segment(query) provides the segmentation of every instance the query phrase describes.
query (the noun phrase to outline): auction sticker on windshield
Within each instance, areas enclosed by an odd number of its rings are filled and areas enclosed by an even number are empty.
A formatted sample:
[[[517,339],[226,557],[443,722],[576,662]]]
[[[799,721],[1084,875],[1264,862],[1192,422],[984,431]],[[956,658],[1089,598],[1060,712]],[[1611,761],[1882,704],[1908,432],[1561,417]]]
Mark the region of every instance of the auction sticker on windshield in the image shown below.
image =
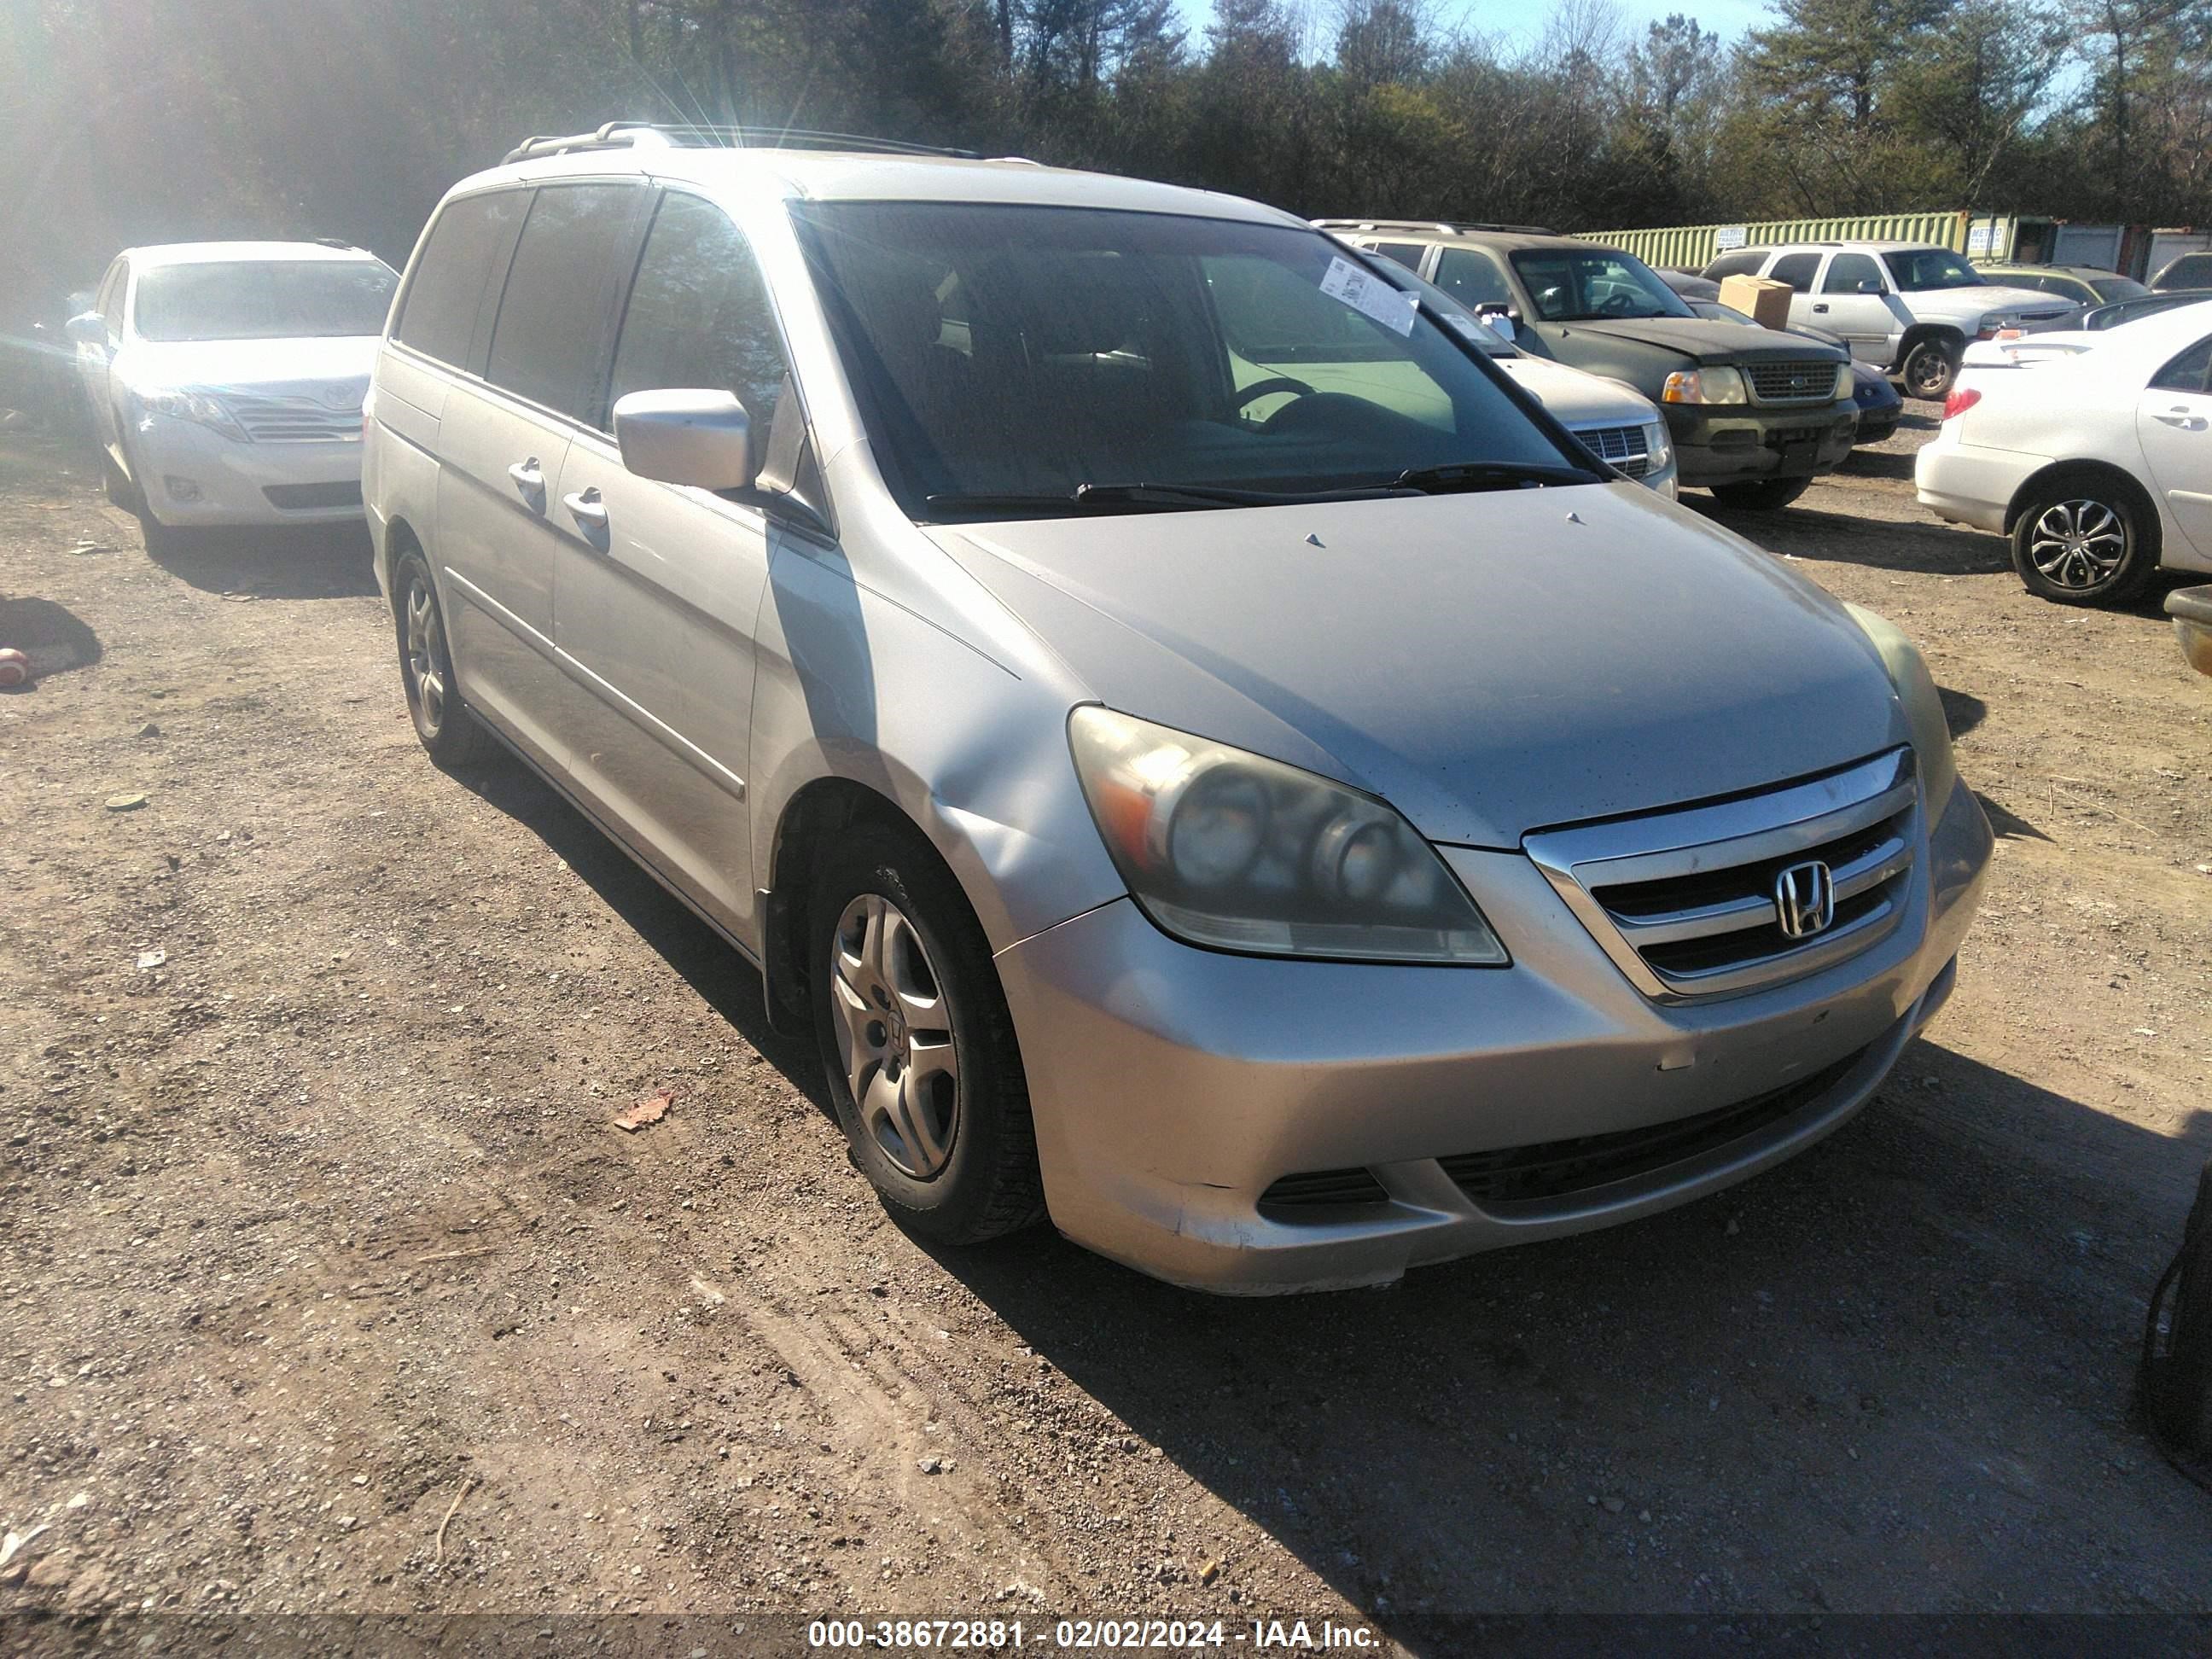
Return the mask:
[[[1412,333],[1419,303],[1413,295],[1401,292],[1340,257],[1333,258],[1320,283],[1321,290],[1405,337]]]

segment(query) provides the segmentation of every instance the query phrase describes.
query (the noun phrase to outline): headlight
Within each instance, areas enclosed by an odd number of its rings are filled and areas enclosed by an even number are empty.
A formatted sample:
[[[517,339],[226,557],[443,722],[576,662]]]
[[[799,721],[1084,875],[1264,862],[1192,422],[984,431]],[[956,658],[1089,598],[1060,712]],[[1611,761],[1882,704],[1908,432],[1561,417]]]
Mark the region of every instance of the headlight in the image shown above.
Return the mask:
[[[1646,474],[1657,473],[1671,461],[1671,454],[1668,428],[1663,420],[1647,423],[1642,428],[1647,451]]]
[[[1668,375],[1662,392],[1662,401],[1668,403],[1712,404],[1741,404],[1747,401],[1744,380],[1740,370],[1724,366],[1674,372]]]
[[[1833,397],[1838,399],[1854,399],[1856,395],[1856,378],[1851,367],[1848,362],[1838,366]]]
[[[145,413],[189,422],[210,428],[234,441],[246,441],[246,434],[226,406],[212,393],[196,388],[141,389],[134,395]]]
[[[1167,933],[1194,944],[1249,953],[1465,965],[1506,965],[1509,955],[1435,851],[1385,802],[1296,768],[1098,707],[1075,709],[1068,725],[1074,761],[1087,800],[1111,857],[1139,905]]]
[[[1847,602],[1845,608],[1875,646],[1905,713],[1913,746],[1919,761],[1927,821],[1932,825],[1947,803],[1957,777],[1947,720],[1936,684],[1921,653],[1902,630],[1879,614]]]

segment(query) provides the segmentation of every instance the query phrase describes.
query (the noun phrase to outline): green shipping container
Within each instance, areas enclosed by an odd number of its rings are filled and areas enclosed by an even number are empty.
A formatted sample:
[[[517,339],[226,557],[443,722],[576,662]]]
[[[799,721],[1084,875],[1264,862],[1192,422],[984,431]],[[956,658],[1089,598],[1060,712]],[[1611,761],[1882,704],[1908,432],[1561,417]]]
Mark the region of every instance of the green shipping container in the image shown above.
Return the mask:
[[[1698,270],[1730,248],[1829,240],[1892,240],[1923,243],[1952,249],[1981,261],[2010,258],[2018,222],[2014,216],[1977,216],[1963,210],[1823,218],[1575,233],[1583,239],[1632,252],[1655,267]]]

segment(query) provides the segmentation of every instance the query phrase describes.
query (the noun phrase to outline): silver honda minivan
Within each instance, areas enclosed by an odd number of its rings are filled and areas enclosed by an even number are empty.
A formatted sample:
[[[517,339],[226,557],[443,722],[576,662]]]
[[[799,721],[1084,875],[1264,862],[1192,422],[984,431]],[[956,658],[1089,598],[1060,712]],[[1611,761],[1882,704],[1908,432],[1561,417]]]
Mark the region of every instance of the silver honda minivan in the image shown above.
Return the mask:
[[[1414,1265],[1631,1219],[1711,1191],[1803,1150],[1854,1114],[1948,995],[1991,844],[1922,659],[1897,630],[1595,460],[1494,365],[1340,242],[1263,205],[1130,179],[858,146],[769,149],[614,126],[526,144],[445,198],[411,259],[375,368],[365,441],[364,490],[410,709],[433,757],[457,766],[495,739],[538,769],[763,973],[771,1021],[812,1033],[854,1156],[901,1223],[936,1241],[975,1242],[1045,1217],[1079,1243],[1173,1282],[1243,1293],[1387,1281]]]

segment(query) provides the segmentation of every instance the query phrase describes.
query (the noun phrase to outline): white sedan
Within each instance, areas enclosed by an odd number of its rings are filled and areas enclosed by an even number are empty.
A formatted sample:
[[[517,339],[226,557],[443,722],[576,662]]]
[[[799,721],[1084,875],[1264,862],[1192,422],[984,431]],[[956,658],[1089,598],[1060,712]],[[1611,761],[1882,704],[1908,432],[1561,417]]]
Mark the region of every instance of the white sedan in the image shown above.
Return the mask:
[[[2119,604],[2139,595],[2158,567],[2212,573],[2212,301],[2162,313],[2089,337],[2097,343],[2070,355],[2003,356],[1994,350],[1971,355],[1948,399],[1939,436],[1919,452],[1916,471],[1918,500],[1942,517],[2010,536],[2014,565],[2030,591],[2060,604]]]
[[[135,248],[117,257],[99,287],[93,308],[68,322],[112,501],[139,516],[152,553],[187,526],[360,519],[362,404],[398,275],[365,251],[319,243],[210,242]]]

